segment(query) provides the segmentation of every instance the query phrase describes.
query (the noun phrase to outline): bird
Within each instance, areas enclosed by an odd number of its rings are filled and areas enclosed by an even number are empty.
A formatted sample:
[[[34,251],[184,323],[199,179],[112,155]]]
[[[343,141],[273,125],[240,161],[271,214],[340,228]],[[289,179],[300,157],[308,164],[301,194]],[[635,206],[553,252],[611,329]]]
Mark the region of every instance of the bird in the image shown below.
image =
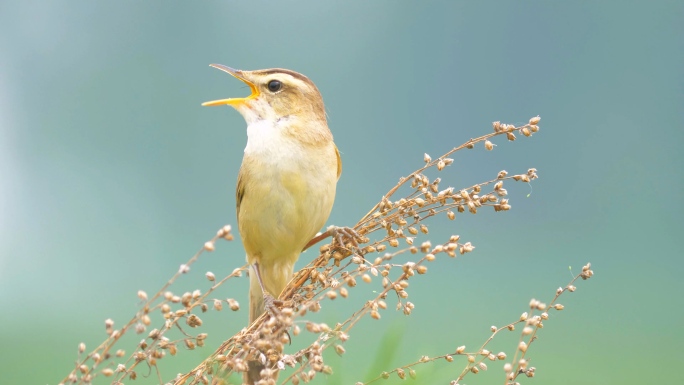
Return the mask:
[[[280,68],[246,71],[218,64],[209,65],[225,72],[242,81],[250,88],[251,94],[247,97],[216,100],[203,103],[203,106],[231,106],[241,114],[247,123],[247,142],[237,180],[236,205],[238,229],[250,268],[249,319],[251,324],[269,308],[293,276],[294,265],[303,250],[309,246],[313,238],[348,236],[354,238],[353,229],[331,227],[321,236],[319,232],[328,220],[335,199],[337,182],[342,172],[341,158],[328,125],[323,99],[316,85],[307,77],[297,72]],[[254,384],[260,380],[259,372],[264,366],[252,361],[245,375],[245,383]]]

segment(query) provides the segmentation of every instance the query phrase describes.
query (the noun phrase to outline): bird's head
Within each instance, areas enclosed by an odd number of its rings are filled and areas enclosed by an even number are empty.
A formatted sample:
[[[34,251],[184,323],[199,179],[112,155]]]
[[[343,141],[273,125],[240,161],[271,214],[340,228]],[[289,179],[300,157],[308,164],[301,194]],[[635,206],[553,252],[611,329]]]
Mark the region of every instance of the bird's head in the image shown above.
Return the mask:
[[[250,71],[242,71],[218,64],[211,64],[210,66],[226,72],[247,84],[251,90],[251,95],[241,98],[233,98],[210,101],[202,104],[204,106],[230,105],[241,113],[249,125],[260,120],[266,120],[277,122],[283,119],[295,118],[301,122],[326,122],[325,109],[321,95],[314,83],[305,76],[293,71],[279,68]]]

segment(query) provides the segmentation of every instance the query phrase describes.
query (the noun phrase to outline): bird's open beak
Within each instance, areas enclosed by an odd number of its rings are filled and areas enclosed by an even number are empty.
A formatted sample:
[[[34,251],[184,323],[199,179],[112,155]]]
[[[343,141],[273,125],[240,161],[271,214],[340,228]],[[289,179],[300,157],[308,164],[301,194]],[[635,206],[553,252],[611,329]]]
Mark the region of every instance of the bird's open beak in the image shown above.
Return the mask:
[[[242,75],[242,71],[238,70],[219,64],[210,64],[210,66],[218,69],[225,72],[246,83],[250,87],[251,91],[251,95],[247,97],[241,98],[233,98],[210,101],[202,103],[202,106],[213,106],[226,105],[237,106],[242,104],[251,99],[253,99],[259,96],[259,91],[255,84],[248,80]]]

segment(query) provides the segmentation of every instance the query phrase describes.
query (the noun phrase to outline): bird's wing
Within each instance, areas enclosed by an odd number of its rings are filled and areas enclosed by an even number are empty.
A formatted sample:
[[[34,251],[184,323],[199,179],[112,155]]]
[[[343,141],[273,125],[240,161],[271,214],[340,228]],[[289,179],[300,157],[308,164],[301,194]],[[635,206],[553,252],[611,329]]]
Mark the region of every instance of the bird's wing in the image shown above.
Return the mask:
[[[335,147],[334,145],[337,161],[337,178],[339,179],[340,176],[342,171],[342,163],[339,151],[335,144]]]
[[[243,199],[245,188],[245,182],[243,177],[242,168],[238,174],[238,178],[236,190],[236,210],[238,222],[239,222],[240,207],[242,199]]]

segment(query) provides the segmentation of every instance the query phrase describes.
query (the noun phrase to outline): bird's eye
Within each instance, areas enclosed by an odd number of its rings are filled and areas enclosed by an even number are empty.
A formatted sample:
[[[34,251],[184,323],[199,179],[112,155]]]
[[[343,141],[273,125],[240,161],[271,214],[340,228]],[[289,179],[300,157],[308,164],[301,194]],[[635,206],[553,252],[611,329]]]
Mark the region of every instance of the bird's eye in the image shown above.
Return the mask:
[[[268,82],[267,86],[270,92],[276,92],[278,91],[282,88],[282,84],[280,81],[276,80],[272,80]]]

